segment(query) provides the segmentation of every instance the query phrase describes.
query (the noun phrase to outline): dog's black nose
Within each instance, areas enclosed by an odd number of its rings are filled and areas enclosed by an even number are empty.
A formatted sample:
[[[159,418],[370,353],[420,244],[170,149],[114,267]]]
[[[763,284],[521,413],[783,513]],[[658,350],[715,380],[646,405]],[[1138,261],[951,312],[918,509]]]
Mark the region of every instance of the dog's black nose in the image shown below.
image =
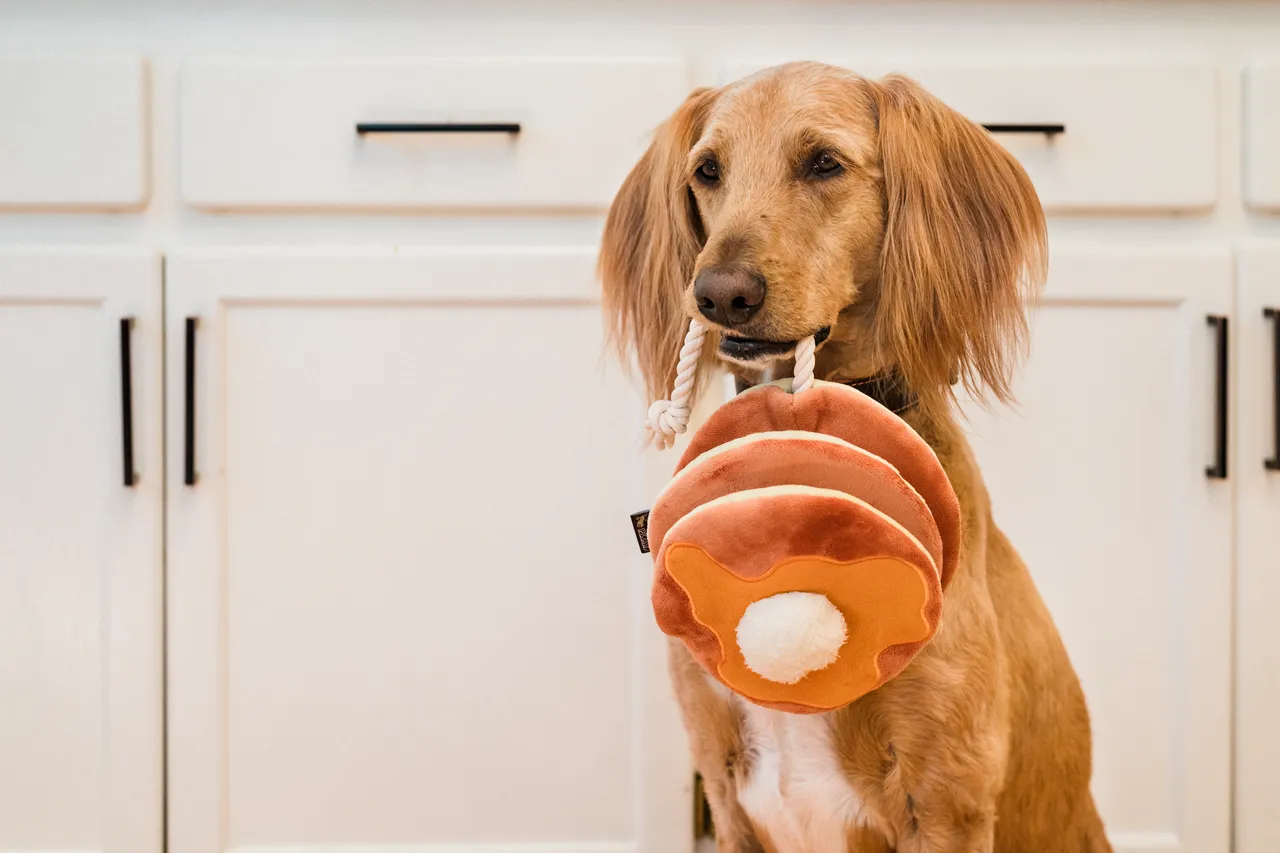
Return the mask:
[[[764,302],[766,291],[766,280],[757,273],[741,268],[710,267],[700,272],[694,283],[694,297],[700,311],[707,319],[724,326],[733,326],[747,322],[758,310]]]

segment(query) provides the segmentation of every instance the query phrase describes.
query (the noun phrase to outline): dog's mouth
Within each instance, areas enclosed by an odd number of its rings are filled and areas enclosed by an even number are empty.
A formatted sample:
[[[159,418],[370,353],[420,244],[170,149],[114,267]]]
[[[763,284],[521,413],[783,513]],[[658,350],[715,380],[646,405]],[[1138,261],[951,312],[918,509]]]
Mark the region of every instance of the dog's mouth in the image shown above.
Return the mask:
[[[719,355],[740,362],[750,362],[776,359],[792,354],[799,340],[777,341],[743,337],[725,331],[721,336],[719,347]],[[821,344],[830,336],[831,326],[820,328],[813,336],[816,344]]]

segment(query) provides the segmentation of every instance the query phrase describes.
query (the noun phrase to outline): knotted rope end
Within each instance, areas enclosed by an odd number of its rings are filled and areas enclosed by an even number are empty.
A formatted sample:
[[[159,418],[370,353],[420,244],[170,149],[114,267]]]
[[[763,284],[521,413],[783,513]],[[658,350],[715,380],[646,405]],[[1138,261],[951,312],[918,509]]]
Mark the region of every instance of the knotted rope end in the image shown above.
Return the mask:
[[[706,327],[692,319],[681,349],[674,386],[669,400],[657,400],[650,405],[646,419],[651,441],[660,450],[668,449],[674,445],[675,435],[685,433],[691,415],[692,393],[695,382],[701,350],[706,333]]]

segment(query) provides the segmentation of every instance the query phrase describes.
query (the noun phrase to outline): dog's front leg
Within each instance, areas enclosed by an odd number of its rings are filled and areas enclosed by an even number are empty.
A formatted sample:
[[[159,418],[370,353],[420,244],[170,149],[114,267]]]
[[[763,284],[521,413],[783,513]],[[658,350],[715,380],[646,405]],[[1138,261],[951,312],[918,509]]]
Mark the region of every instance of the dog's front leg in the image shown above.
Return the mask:
[[[870,822],[888,838],[896,853],[993,853],[996,819],[1008,761],[1007,693],[1004,687],[1003,658],[993,631],[981,632],[971,620],[959,649],[953,642],[957,635],[942,635],[900,677],[839,713],[835,727],[839,746],[848,763],[854,785],[864,797]]]
[[[698,772],[702,775],[706,795],[711,808],[718,853],[764,853],[764,848],[757,838],[745,813],[738,802],[736,774],[742,762],[741,720],[726,692],[715,689],[682,642],[672,640],[670,644],[669,663],[676,694]]]
[[[955,695],[942,699],[935,685],[934,714],[920,714],[917,689],[924,685],[909,678],[885,693],[881,709],[892,722],[882,730],[879,781],[874,809],[898,853],[991,853],[994,849],[997,806],[1005,775],[1007,744],[998,703],[968,700],[954,703]],[[925,682],[938,685],[936,675]],[[908,712],[904,700],[917,709]],[[930,661],[920,668],[928,672]]]
[[[914,795],[907,795],[899,810],[889,819],[895,830],[897,853],[991,853],[994,849],[994,802],[973,802],[962,805],[956,802],[954,791],[930,791],[926,789],[920,792],[920,800]]]
[[[991,742],[991,738],[975,737],[967,751],[961,739],[948,736],[930,739],[929,743],[912,743],[909,735],[889,742],[884,756],[879,791],[872,805],[880,826],[898,853],[989,853],[993,852],[998,780],[1000,776],[1001,752],[998,748],[984,748],[983,741]]]

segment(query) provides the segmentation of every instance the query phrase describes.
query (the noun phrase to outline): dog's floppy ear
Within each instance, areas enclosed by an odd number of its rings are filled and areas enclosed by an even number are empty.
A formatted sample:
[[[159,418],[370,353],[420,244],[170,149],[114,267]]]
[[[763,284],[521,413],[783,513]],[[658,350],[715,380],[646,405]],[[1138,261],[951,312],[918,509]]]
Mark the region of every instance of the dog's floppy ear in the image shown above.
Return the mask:
[[[1046,273],[1046,232],[1042,209],[1030,180],[1020,164],[983,130],[904,77],[893,76],[868,84],[877,110],[887,216],[875,317],[876,337],[885,357],[898,365],[910,386],[928,403],[946,405],[953,400],[952,384],[958,379],[976,397],[1008,401],[1012,368],[1025,349],[1027,302],[1038,293]]]
[[[663,398],[670,392],[680,349],[689,321],[682,308],[682,294],[691,277],[704,237],[686,173],[688,153],[700,134],[710,107],[719,93],[714,89],[695,90],[657,132],[649,148],[629,174],[610,207],[603,235],[598,271],[603,285],[603,306],[612,343],[625,365],[634,350],[650,401]]]

